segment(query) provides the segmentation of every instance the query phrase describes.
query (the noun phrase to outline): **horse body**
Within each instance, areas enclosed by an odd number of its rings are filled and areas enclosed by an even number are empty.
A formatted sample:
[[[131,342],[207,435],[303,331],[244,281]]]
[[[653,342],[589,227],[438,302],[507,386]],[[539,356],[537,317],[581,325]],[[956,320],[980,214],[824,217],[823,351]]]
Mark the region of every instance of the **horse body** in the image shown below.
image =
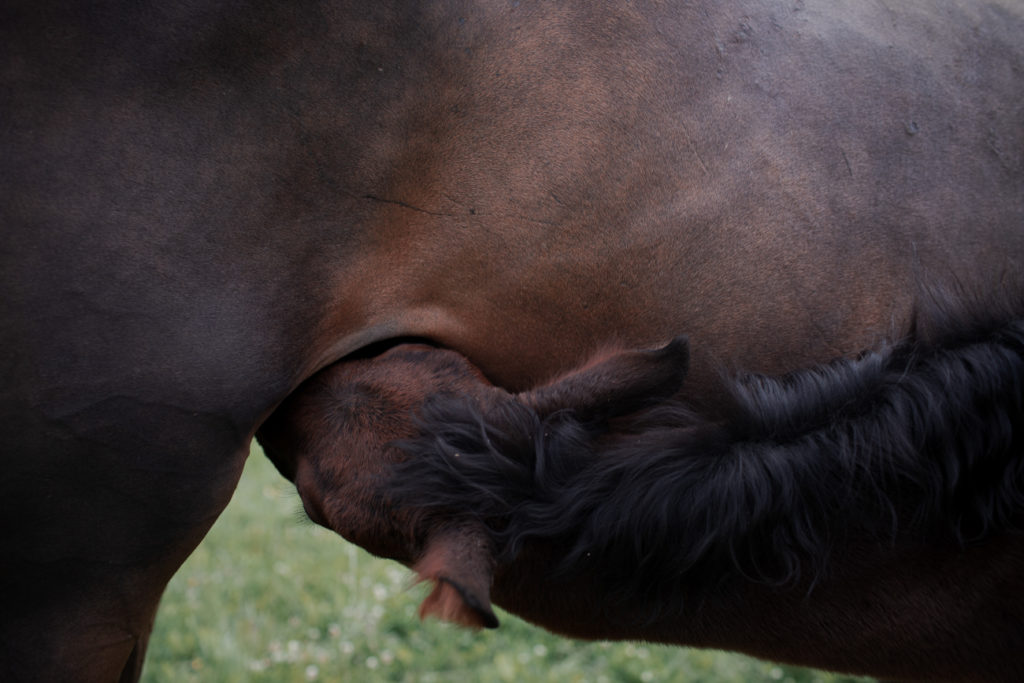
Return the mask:
[[[534,386],[604,345],[649,346],[685,331],[698,349],[684,393],[712,407],[719,365],[776,373],[854,351],[889,335],[907,320],[916,283],[955,280],[980,291],[1021,289],[1019,258],[1024,254],[1021,114],[1022,14],[1017,3],[908,3],[896,7],[736,2],[611,8],[588,3],[268,3],[126,3],[90,9],[7,2],[0,25],[2,106],[0,325],[4,467],[0,493],[4,548],[0,587],[15,599],[0,623],[0,671],[8,678],[133,679],[138,673],[159,593],[229,500],[254,431],[279,403],[315,371],[379,341],[418,336],[463,353],[495,383],[513,390]]]

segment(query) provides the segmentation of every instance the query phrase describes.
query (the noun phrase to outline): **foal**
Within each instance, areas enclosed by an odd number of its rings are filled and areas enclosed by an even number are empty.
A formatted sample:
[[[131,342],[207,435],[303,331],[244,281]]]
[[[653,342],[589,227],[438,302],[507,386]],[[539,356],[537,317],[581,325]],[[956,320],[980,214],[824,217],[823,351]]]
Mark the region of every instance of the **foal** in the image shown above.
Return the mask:
[[[534,391],[514,395],[492,386],[460,355],[428,347],[398,347],[378,357],[330,367],[297,395],[259,435],[282,473],[294,479],[311,517],[377,554],[403,561],[436,586],[420,611],[474,626],[496,626],[490,600],[555,632],[578,637],[640,639],[736,650],[774,660],[903,680],[1009,681],[1024,672],[1024,321],[977,323],[953,320],[941,334],[917,334],[890,348],[777,378],[749,377],[726,381],[734,404],[714,421],[672,401],[686,371],[687,348],[680,340],[658,351],[613,353]]]
[[[392,507],[387,494],[394,466],[409,458],[399,445],[422,435],[415,417],[427,402],[455,399],[485,419],[504,422],[510,411],[519,410],[542,419],[565,411],[586,422],[602,423],[648,406],[675,393],[682,385],[689,359],[687,340],[679,338],[659,350],[610,352],[598,356],[587,365],[535,390],[514,394],[490,385],[479,371],[462,356],[452,351],[416,344],[399,345],[374,358],[354,360],[330,366],[310,380],[274,413],[257,435],[266,453],[282,474],[295,483],[308,517],[377,555],[412,565],[421,580],[433,581],[434,589],[421,606],[421,616],[430,614],[471,627],[495,627],[499,624],[491,608],[490,591],[496,551],[483,523],[471,514],[435,514],[426,518],[413,509]]]

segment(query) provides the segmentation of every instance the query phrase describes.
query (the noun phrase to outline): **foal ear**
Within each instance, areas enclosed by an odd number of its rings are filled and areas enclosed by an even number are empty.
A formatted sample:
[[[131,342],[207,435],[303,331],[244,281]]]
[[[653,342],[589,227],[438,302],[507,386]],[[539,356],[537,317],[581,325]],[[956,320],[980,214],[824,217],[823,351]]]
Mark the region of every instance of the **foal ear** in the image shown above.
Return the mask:
[[[672,396],[681,388],[689,366],[689,352],[688,339],[681,335],[660,349],[622,351],[596,360],[550,384],[519,394],[518,398],[543,417],[559,410],[570,409],[584,419],[609,418],[628,414],[648,405]]]
[[[432,616],[472,628],[495,628],[500,624],[491,607],[490,590],[494,565],[494,560],[490,542],[482,528],[474,526],[465,526],[446,530],[431,537],[422,558],[413,567],[420,581],[434,581],[434,588],[421,605],[419,612],[421,618]]]

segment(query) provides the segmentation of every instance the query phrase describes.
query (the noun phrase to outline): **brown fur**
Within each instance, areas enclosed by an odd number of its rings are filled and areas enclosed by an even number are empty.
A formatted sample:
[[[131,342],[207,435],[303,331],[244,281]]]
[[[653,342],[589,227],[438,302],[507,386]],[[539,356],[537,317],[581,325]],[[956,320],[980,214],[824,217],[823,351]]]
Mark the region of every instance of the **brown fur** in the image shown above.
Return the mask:
[[[836,520],[874,519],[868,510],[844,509],[827,518],[838,541],[810,548],[822,558],[801,557],[799,548],[783,547],[760,559],[769,563],[790,555],[824,569],[776,581],[724,567],[709,581],[695,571],[672,570],[674,546],[687,547],[686,523],[678,520],[663,541],[673,548],[645,548],[642,567],[629,551],[640,539],[624,539],[612,556],[595,543],[567,569],[563,558],[579,543],[576,536],[541,537],[510,553],[494,543],[532,504],[569,515],[584,505],[601,506],[571,484],[599,454],[603,441],[583,441],[549,453],[534,488],[521,492],[502,478],[519,476],[499,454],[471,486],[483,488],[482,500],[437,489],[445,479],[402,483],[386,473],[410,456],[393,438],[415,438],[428,446],[458,426],[426,423],[420,411],[441,396],[471,405],[472,431],[490,435],[495,449],[507,447],[505,428],[524,429],[525,448],[558,423],[510,423],[510,409],[549,418],[569,410],[577,422],[618,420],[664,401],[677,391],[687,364],[686,345],[678,341],[657,352],[613,352],[547,385],[516,395],[491,386],[475,368],[451,350],[398,346],[377,357],[346,362],[327,369],[296,393],[259,433],[267,453],[284,472],[315,473],[297,481],[306,508],[318,510],[317,521],[377,553],[410,564],[420,579],[434,584],[419,613],[472,627],[497,626],[490,600],[546,628],[575,637],[640,639],[736,650],[775,660],[902,680],[1003,681],[1020,667],[1023,642],[1020,568],[1024,567],[1020,507],[1005,508],[1009,517],[989,521],[989,532],[959,541],[931,530],[898,528],[890,538],[870,525],[842,533]],[[621,485],[632,494],[616,508],[620,516],[644,519],[643,505],[658,506],[695,493],[699,484],[682,479],[677,489],[663,491],[664,500],[650,500],[637,481],[624,478]],[[821,459],[856,456],[858,472],[892,457],[879,439],[868,439],[855,454],[821,453]],[[955,341],[965,347],[981,392],[989,389],[982,376],[980,344]],[[616,457],[637,459],[638,471],[659,453],[611,445]],[[408,491],[422,491],[423,508],[394,505],[395,484]],[[1005,409],[1016,430],[1022,418],[1013,375]],[[1024,356],[1016,326],[1013,336],[996,333],[994,346]],[[1013,462],[1005,483],[1006,506],[1019,506]],[[564,480],[569,500],[548,500],[547,480]],[[880,495],[911,502],[914,488],[901,493],[895,478]],[[791,485],[783,479],[768,479],[747,495],[772,495],[763,489]],[[659,460],[658,483],[675,477],[670,458]],[[874,394],[860,396],[852,414],[868,413]],[[848,494],[839,486],[820,494],[837,505]],[[455,450],[449,468],[480,453]],[[692,414],[692,425],[675,424],[680,433],[698,427],[704,418]],[[641,435],[627,433],[609,443],[643,442]],[[541,520],[518,531],[542,535]],[[751,472],[760,467],[755,450],[748,450]],[[891,363],[918,362],[895,351]],[[957,352],[952,346],[938,353],[939,363]],[[768,531],[774,535],[789,522],[780,518]],[[733,496],[723,478],[718,497]],[[798,438],[778,431],[768,441]],[[509,496],[489,507],[488,496]],[[894,430],[892,440],[912,438]],[[731,458],[711,452],[692,456]],[[606,562],[618,565],[611,579]],[[845,421],[840,408],[831,419]],[[1010,433],[1011,448],[1021,440]],[[724,430],[750,428],[739,423]]]
[[[491,608],[490,595],[494,564],[493,549],[487,535],[479,525],[463,524],[462,529],[444,529],[431,535],[422,556],[413,567],[419,580],[433,582],[434,588],[421,605],[420,617],[433,616],[472,628],[497,627],[498,621]]]
[[[267,454],[283,474],[294,481],[310,518],[374,553],[412,566],[421,580],[434,582],[434,589],[421,606],[421,616],[434,615],[465,625],[494,627],[498,624],[490,607],[491,575],[494,567],[493,548],[479,522],[451,520],[439,527],[431,520],[424,526],[413,511],[391,509],[383,486],[392,466],[404,457],[395,442],[419,434],[413,418],[428,396],[455,395],[478,404],[485,411],[502,409],[507,403],[518,402],[548,414],[566,409],[595,420],[614,417],[675,393],[682,385],[689,359],[686,341],[679,339],[660,350],[610,353],[551,384],[517,395],[490,385],[477,369],[456,352],[419,345],[399,345],[374,358],[349,361],[324,370],[295,393],[261,429],[258,436]]]
[[[119,0],[98,4],[5,0],[0,19],[0,402],[3,477],[0,482],[0,594],[12,597],[0,620],[0,679],[104,681],[137,678],[160,593],[230,499],[255,431],[285,398],[319,370],[377,343],[417,337],[457,351],[510,392],[537,386],[609,346],[647,348],[685,330],[696,350],[685,392],[695,406],[722,407],[716,376],[722,366],[777,373],[859,351],[905,326],[919,282],[961,283],[978,291],[1023,290],[1024,11],[1016,0],[894,0],[871,2],[726,0],[685,2],[316,0],[300,3],[259,0]]]

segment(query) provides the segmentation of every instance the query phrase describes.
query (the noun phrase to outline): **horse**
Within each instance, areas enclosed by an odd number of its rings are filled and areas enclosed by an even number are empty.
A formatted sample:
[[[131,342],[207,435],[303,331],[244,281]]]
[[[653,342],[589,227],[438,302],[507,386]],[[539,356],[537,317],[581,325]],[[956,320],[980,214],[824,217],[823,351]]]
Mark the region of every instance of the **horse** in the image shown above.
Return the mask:
[[[774,660],[896,680],[1011,681],[1024,667],[1024,322],[1008,313],[981,321],[953,315],[928,334],[919,328],[895,345],[780,376],[723,377],[723,389],[734,401],[725,417],[710,419],[672,398],[686,374],[689,350],[681,339],[658,351],[614,353],[534,390],[515,394],[493,386],[463,357],[449,350],[401,344],[377,356],[332,365],[303,385],[257,433],[270,459],[295,483],[311,519],[380,556],[401,561],[434,586],[420,610],[466,626],[497,628],[491,600],[541,626],[572,637],[634,639],[735,650]]]
[[[323,368],[417,339],[461,354],[495,386],[516,393],[538,387],[606,349],[648,349],[684,333],[693,352],[678,400],[712,419],[731,410],[718,378],[723,367],[776,376],[894,341],[905,331],[922,284],[962,289],[980,310],[1022,290],[1024,10],[1013,0],[950,0],[844,4],[815,0],[605,4],[573,0],[444,0],[433,3],[358,0],[113,2],[92,6],[10,0],[0,11],[0,350],[0,443],[4,444],[0,490],[0,590],[8,598],[0,621],[0,676],[7,680],[136,681],[162,591],[232,497],[254,433],[297,388]]]
[[[659,351],[615,352],[544,387],[514,395],[489,383],[478,369],[455,351],[419,344],[399,344],[376,356],[339,362],[319,372],[293,393],[257,431],[257,438],[280,473],[295,484],[310,519],[379,556],[419,565],[419,577],[435,582],[435,590],[424,604],[422,614],[434,614],[469,627],[498,626],[488,598],[493,561],[486,551],[491,545],[482,526],[474,522],[447,524],[428,530],[406,510],[391,505],[381,481],[403,457],[393,442],[419,434],[412,418],[428,398],[447,396],[497,409],[509,402],[517,402],[545,415],[567,409],[596,420],[620,415],[674,393],[681,387],[690,355],[686,339],[680,338]]]

